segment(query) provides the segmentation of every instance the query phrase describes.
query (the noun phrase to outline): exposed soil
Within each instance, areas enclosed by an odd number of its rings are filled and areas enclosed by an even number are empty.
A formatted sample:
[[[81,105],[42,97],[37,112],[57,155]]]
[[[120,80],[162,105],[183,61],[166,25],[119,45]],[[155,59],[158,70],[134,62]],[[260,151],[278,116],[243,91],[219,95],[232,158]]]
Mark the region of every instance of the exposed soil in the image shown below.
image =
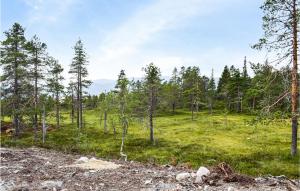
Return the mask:
[[[106,161],[95,159],[90,159],[88,163],[81,163],[78,159],[83,156],[66,154],[56,151],[37,148],[21,149],[1,148],[1,164],[0,168],[1,172],[0,191],[7,190],[62,190],[66,191],[81,190],[147,190],[196,190],[219,191],[224,190],[228,191],[241,190],[259,190],[263,191],[274,190],[300,190],[300,180],[290,180],[284,176],[273,177],[273,176],[254,178],[234,173],[233,169],[224,162],[215,167],[210,168],[210,175],[204,178],[203,183],[195,183],[195,170],[182,167],[174,167],[169,165],[159,166],[130,161],[131,162],[118,161],[114,160],[110,161]],[[183,172],[191,173],[192,176],[180,181],[176,181],[176,175]],[[89,159],[93,156],[87,156]]]

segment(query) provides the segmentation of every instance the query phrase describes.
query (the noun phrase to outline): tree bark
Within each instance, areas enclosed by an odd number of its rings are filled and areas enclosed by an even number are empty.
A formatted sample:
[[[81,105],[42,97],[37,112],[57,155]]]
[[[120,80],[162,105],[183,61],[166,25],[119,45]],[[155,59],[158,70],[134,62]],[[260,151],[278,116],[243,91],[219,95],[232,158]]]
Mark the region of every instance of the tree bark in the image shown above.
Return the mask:
[[[149,107],[150,105],[149,112],[149,118],[150,134],[150,142],[153,143],[154,143],[154,135],[153,122],[153,118],[154,102],[154,87],[151,87],[150,94],[150,103]]]
[[[292,124],[292,135],[291,152],[291,156],[295,156],[297,152],[297,139],[298,119],[298,111],[297,113],[298,107],[298,98],[299,92],[298,87],[299,89],[298,79],[297,52],[298,48],[297,45],[298,41],[297,37],[298,33],[297,28],[298,23],[297,22],[297,17],[296,0],[293,0],[293,57],[292,76],[291,99],[292,97],[292,120],[291,118]]]
[[[104,133],[107,134],[107,112],[105,109],[104,114]]]
[[[18,137],[20,132],[19,119],[19,114],[18,116],[19,108],[19,93],[18,88],[19,90],[18,77],[18,72],[17,74],[18,66],[17,59],[15,56],[14,61],[14,96],[13,105],[13,109],[14,115],[13,113],[14,119],[15,132],[15,136]],[[18,49],[18,45],[16,44],[15,44],[15,50],[17,53]]]
[[[73,125],[74,123],[74,96],[73,87],[71,91],[72,91],[71,100],[72,98],[71,103],[71,120]]]
[[[37,84],[38,78],[38,73],[37,68],[38,70],[37,61],[37,49],[35,52],[35,58],[34,62],[35,60],[34,67],[34,123],[33,121],[34,125],[34,140],[36,143],[37,139],[37,135],[38,121],[37,117],[38,113],[37,115],[38,105],[38,82]]]
[[[57,90],[56,95],[56,125],[58,129],[60,126],[60,108],[59,97],[59,93]]]

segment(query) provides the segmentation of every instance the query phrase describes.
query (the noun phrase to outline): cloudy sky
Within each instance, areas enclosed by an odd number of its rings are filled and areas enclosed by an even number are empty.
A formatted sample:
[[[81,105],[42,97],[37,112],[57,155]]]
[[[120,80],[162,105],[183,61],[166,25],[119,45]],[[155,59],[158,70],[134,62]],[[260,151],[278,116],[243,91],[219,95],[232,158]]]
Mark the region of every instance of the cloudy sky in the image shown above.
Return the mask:
[[[224,65],[234,65],[242,67],[244,56],[254,62],[262,61],[266,58],[263,54],[251,49],[250,45],[255,43],[262,36],[261,21],[262,12],[259,8],[263,0],[1,0],[1,33],[11,27],[14,22],[18,22],[26,28],[26,37],[30,38],[36,33],[41,40],[47,43],[49,54],[57,58],[64,67],[66,77],[73,54],[73,46],[80,37],[83,41],[90,60],[88,68],[91,79],[116,79],[120,69],[124,69],[129,77],[139,77],[144,76],[141,68],[152,62],[160,67],[163,76],[170,76],[171,72],[174,67],[195,65],[199,66],[202,74],[209,75],[213,67],[216,76],[220,76]],[[3,40],[3,33],[0,37]]]

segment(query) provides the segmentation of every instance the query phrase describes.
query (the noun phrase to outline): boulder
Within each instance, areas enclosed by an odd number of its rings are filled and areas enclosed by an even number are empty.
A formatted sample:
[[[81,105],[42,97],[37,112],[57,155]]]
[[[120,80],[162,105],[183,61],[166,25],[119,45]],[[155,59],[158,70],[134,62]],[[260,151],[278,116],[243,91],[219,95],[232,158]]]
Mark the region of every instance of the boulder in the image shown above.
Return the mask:
[[[209,175],[210,171],[205,167],[200,167],[197,172],[196,174],[196,178],[195,183],[202,183],[203,179],[205,176]]]
[[[191,177],[190,173],[180,173],[176,175],[176,179],[177,181],[181,181]]]

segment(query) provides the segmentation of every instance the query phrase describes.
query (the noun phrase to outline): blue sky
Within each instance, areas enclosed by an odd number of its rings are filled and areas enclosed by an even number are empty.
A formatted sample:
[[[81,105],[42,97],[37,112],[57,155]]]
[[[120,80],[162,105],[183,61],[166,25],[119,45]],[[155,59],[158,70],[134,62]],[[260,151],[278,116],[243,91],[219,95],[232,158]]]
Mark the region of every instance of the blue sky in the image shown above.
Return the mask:
[[[152,62],[160,67],[163,76],[169,76],[174,67],[194,65],[200,67],[201,73],[209,76],[213,67],[216,77],[220,76],[225,65],[234,65],[242,67],[244,56],[254,62],[261,62],[266,58],[263,54],[251,49],[250,45],[255,43],[262,36],[261,21],[262,13],[259,7],[263,0],[1,0],[1,33],[9,29],[14,22],[18,22],[26,28],[26,37],[30,38],[36,33],[42,41],[47,43],[49,54],[58,59],[65,69],[66,77],[73,54],[72,48],[79,37],[83,40],[89,57],[89,69],[90,79],[116,79],[120,69],[124,69],[129,77],[140,77],[144,75],[141,68]],[[0,38],[3,39],[3,33]]]

